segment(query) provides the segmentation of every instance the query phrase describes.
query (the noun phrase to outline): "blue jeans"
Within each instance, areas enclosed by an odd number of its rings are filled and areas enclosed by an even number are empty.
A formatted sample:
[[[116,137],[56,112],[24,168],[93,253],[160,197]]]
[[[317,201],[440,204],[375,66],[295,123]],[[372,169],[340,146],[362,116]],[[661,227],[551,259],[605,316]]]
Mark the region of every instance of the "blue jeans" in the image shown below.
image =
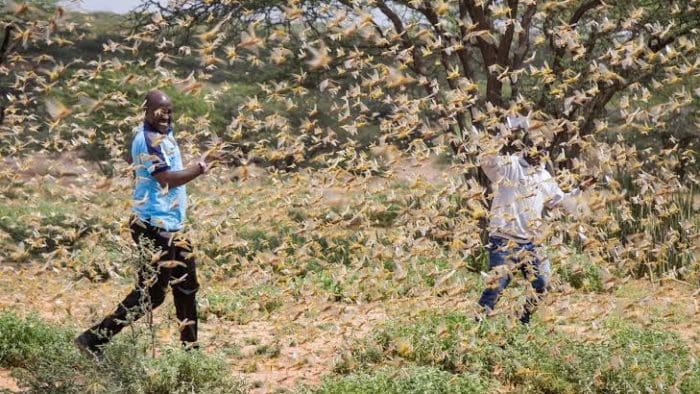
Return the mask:
[[[518,268],[529,281],[532,277],[531,283],[537,295],[527,297],[523,312],[520,317],[521,323],[529,323],[530,317],[546,290],[547,282],[546,272],[540,272],[544,265],[535,252],[535,245],[530,242],[523,244],[511,243],[510,248],[508,239],[492,236],[489,240],[489,267],[491,271],[496,267],[506,265],[510,266],[509,270],[497,279],[496,283],[483,291],[478,303],[488,311],[493,310],[501,294],[511,281],[513,271]]]

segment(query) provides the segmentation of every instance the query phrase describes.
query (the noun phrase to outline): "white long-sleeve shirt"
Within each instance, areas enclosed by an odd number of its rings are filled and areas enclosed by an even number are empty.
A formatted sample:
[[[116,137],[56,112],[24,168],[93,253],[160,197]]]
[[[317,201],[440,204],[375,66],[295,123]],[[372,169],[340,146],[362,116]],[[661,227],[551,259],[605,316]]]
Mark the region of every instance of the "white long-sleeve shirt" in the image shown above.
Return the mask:
[[[515,155],[506,156],[482,154],[479,158],[479,163],[491,182],[494,196],[490,213],[489,231],[491,235],[504,237],[520,242],[537,241],[538,236],[542,236],[542,213],[544,206],[550,208],[562,203],[566,209],[573,212],[577,206],[574,197],[582,192],[577,188],[567,194],[561,190],[552,176],[543,166],[531,166],[522,157]]]

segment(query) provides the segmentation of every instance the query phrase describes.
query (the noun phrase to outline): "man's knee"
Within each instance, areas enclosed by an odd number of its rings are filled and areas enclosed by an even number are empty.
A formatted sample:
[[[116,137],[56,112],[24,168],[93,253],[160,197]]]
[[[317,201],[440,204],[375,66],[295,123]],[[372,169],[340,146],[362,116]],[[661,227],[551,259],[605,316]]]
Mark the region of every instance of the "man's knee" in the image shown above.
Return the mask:
[[[159,306],[164,302],[165,298],[165,288],[160,286],[156,286],[152,288],[151,288],[149,293],[150,297],[150,301],[152,305],[154,308]]]
[[[191,258],[185,261],[185,264],[189,264],[188,269],[181,277],[176,277],[181,273],[176,273],[170,282],[174,295],[190,296],[196,294],[199,288],[199,285],[194,267],[194,262]]]
[[[185,283],[174,285],[172,288],[175,296],[194,296],[197,292],[199,288],[199,284],[195,281],[194,283]]]

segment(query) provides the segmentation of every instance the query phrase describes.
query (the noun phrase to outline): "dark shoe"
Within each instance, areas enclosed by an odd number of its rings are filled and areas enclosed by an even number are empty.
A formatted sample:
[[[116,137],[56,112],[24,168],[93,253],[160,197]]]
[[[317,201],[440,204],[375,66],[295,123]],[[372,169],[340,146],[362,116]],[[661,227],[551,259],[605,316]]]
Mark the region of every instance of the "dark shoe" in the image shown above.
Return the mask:
[[[84,332],[74,340],[74,344],[82,353],[91,358],[93,358],[97,361],[101,361],[103,357],[102,349],[98,346],[97,341],[94,334],[88,331]]]
[[[529,325],[530,321],[530,314],[526,313],[524,313],[524,314],[520,316],[519,320],[521,324],[525,325]]]

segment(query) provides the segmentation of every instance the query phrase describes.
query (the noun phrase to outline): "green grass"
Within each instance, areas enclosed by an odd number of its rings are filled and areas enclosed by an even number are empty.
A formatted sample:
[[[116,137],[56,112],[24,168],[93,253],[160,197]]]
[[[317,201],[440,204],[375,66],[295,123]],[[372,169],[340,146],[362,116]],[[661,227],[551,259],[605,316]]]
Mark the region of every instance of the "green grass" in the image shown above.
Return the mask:
[[[200,310],[200,316],[205,322],[209,314],[240,324],[244,324],[263,315],[268,315],[273,313],[283,306],[279,289],[268,285],[263,285],[240,290],[226,291],[215,291],[206,295],[206,307]]]
[[[354,374],[334,379],[326,379],[319,387],[301,389],[300,393],[311,394],[363,394],[367,393],[382,394],[458,394],[487,393],[493,389],[494,383],[481,377],[469,374],[454,375],[436,368],[424,367],[412,367],[403,369],[384,368],[377,371]]]
[[[139,336],[122,335],[106,348],[104,360],[99,363],[79,353],[72,343],[76,332],[65,327],[52,325],[32,316],[25,318],[4,311],[0,316],[0,367],[11,369],[20,386],[37,393],[146,393],[150,394],[183,393],[241,393],[246,391],[246,384],[239,379],[231,376],[226,364],[220,356],[211,356],[198,351],[188,352],[178,348],[165,348],[157,358],[147,356],[146,347]]]
[[[502,384],[514,386],[525,392],[573,393],[666,391],[673,387],[683,392],[697,392],[700,382],[700,367],[690,348],[675,334],[659,330],[640,327],[612,320],[600,328],[608,339],[602,342],[569,337],[535,324],[525,327],[498,318],[478,326],[469,316],[451,313],[445,315],[429,314],[411,323],[391,322],[357,343],[336,365],[335,372],[343,374],[371,371],[386,364],[435,368],[455,376],[467,374],[498,379]]]

